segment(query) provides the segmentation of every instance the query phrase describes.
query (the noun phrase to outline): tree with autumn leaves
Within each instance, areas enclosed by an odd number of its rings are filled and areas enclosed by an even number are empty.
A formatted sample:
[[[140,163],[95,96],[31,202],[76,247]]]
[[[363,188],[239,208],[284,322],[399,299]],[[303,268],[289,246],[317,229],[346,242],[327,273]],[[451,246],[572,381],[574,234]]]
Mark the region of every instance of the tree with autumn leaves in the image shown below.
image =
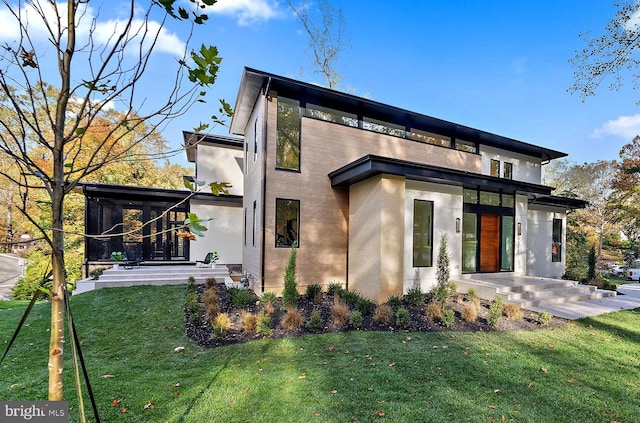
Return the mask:
[[[65,203],[77,185],[105,167],[140,158],[138,148],[158,134],[171,119],[185,114],[194,102],[203,101],[207,90],[215,81],[221,59],[215,47],[200,46],[196,50],[183,45],[177,60],[167,60],[162,72],[164,99],[149,101],[138,88],[150,76],[147,71],[154,54],[163,46],[158,41],[166,32],[165,25],[173,19],[180,20],[192,34],[195,27],[208,19],[202,10],[216,0],[191,0],[188,7],[175,0],[152,0],[144,4],[134,1],[120,2],[117,20],[101,20],[100,11],[113,6],[105,2],[83,0],[14,2],[2,0],[3,6],[12,20],[16,36],[4,45],[0,55],[0,153],[3,159],[13,163],[9,168],[0,168],[0,175],[17,190],[18,208],[50,247],[52,287],[51,292],[51,320],[49,362],[49,400],[63,400],[62,380],[65,316],[65,234],[70,224],[65,217]],[[39,206],[46,209],[48,216],[39,222],[29,212],[28,198],[42,194]],[[42,30],[46,36],[40,39],[33,35]],[[228,104],[221,107],[228,112]]]

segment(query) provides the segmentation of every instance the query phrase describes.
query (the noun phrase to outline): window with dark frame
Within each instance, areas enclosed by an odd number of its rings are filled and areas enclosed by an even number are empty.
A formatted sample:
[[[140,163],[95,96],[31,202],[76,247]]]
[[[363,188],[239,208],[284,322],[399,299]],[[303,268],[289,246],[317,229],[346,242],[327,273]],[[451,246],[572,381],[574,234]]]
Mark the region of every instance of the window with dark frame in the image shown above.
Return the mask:
[[[257,222],[257,218],[256,214],[257,208],[257,202],[253,200],[252,226],[252,246],[256,247],[256,240]]]
[[[257,159],[258,151],[258,146],[257,141],[258,137],[257,130],[257,121],[258,123],[257,117],[254,122],[254,150],[253,159],[254,163]]]
[[[282,199],[276,199],[275,230],[275,248],[296,247],[300,247],[299,236],[300,200]]]
[[[413,267],[433,267],[433,202],[424,200],[414,199],[414,205],[413,228]]]
[[[490,176],[499,177],[500,175],[500,162],[499,160],[491,159],[490,164]]]
[[[562,262],[562,219],[553,218],[552,241],[552,262]]]
[[[276,148],[276,169],[289,170],[300,171],[300,118],[301,114],[299,101],[282,97],[278,97],[277,104],[277,125]]]
[[[503,178],[511,180],[512,178],[513,180],[513,164],[508,162],[505,162],[503,166]]]

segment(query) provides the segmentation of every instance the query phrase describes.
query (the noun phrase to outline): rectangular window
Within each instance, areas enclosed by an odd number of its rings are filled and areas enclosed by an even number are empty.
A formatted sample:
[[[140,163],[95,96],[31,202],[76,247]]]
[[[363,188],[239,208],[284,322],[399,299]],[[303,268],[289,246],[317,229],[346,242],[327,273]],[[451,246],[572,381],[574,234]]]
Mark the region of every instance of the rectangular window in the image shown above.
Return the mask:
[[[299,230],[300,200],[283,199],[276,199],[276,218],[275,232],[276,236],[275,245],[277,248],[284,247],[299,247]]]
[[[258,137],[257,130],[257,117],[256,120],[254,122],[254,149],[253,160],[254,162],[257,160],[258,148],[257,141]]]
[[[500,161],[492,159],[490,162],[490,176],[499,177],[500,175]]]
[[[405,137],[405,130],[404,126],[399,125],[388,122],[378,120],[371,118],[364,117],[362,124],[364,129],[372,131],[391,135],[401,137]]]
[[[411,129],[410,138],[418,141],[426,143],[440,146],[450,148],[451,146],[451,138],[445,136],[416,129]]]
[[[278,97],[277,108],[277,127],[276,150],[276,168],[288,170],[300,170],[300,108],[299,101],[282,97]]]
[[[514,271],[514,216],[502,216],[501,233],[501,260],[500,271]]]
[[[513,164],[511,163],[506,162],[504,163],[503,172],[503,178],[511,180],[512,178],[513,180]]]
[[[500,201],[501,197],[499,193],[483,191],[481,191],[480,194],[480,204],[483,205],[496,206],[500,206]]]
[[[467,141],[456,139],[455,142],[455,148],[458,150],[467,152],[472,153],[477,153],[477,147],[475,143]]]
[[[243,245],[247,246],[246,245],[247,235],[247,210],[248,209],[244,208],[243,219]]]
[[[307,104],[306,109],[306,116],[309,117],[332,122],[353,127],[358,127],[358,118],[356,114],[344,112],[339,110],[329,108],[311,104]]]
[[[473,204],[478,204],[478,191],[469,189],[464,189],[463,193],[464,203]]]
[[[257,204],[255,200],[253,203],[252,224],[252,244],[255,248],[256,244],[256,240],[257,224],[257,218],[256,214],[257,210]]]
[[[477,254],[479,241],[478,240],[478,219],[476,214],[465,212],[463,216],[462,247],[462,259],[463,263],[462,268],[462,272],[476,272],[477,266]]]
[[[248,140],[245,141],[244,156],[244,173],[246,174],[248,170]]]
[[[552,262],[562,262],[562,219],[553,219],[552,248]]]
[[[502,194],[502,207],[506,207],[513,208],[515,207],[515,196],[510,194]]]
[[[429,267],[433,266],[433,201],[417,200],[417,198],[414,202],[413,233],[413,267]]]

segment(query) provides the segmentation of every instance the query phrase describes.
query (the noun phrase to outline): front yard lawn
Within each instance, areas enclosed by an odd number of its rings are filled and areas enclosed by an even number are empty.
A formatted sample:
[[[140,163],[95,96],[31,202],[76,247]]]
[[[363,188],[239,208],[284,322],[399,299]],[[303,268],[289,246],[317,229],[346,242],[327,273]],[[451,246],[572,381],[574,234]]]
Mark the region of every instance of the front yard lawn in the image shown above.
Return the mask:
[[[571,322],[561,327],[518,332],[442,332],[438,333],[382,332],[344,332],[279,339],[267,339],[215,349],[204,349],[185,337],[183,309],[184,286],[153,287],[143,286],[130,288],[104,289],[72,297],[73,310],[102,422],[346,422],[350,421],[435,422],[544,422],[636,422],[640,420],[638,381],[640,377],[640,309]],[[37,304],[24,332],[0,369],[0,398],[7,400],[46,400],[49,304]],[[21,316],[22,308],[0,308],[0,342],[5,346]],[[79,421],[72,377],[70,348],[66,348],[65,395],[72,406],[72,421]],[[186,347],[182,352],[175,352],[176,347]]]

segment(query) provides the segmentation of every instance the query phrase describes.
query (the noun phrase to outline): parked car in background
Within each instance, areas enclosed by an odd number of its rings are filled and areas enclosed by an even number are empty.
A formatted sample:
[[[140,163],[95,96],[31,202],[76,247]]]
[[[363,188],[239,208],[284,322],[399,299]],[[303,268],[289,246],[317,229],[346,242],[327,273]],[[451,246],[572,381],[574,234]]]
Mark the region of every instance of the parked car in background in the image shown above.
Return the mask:
[[[627,280],[640,281],[640,268],[634,267],[627,270],[625,275]]]
[[[626,272],[628,271],[628,266],[624,265],[614,264],[610,269],[610,274],[616,276],[626,276]]]

